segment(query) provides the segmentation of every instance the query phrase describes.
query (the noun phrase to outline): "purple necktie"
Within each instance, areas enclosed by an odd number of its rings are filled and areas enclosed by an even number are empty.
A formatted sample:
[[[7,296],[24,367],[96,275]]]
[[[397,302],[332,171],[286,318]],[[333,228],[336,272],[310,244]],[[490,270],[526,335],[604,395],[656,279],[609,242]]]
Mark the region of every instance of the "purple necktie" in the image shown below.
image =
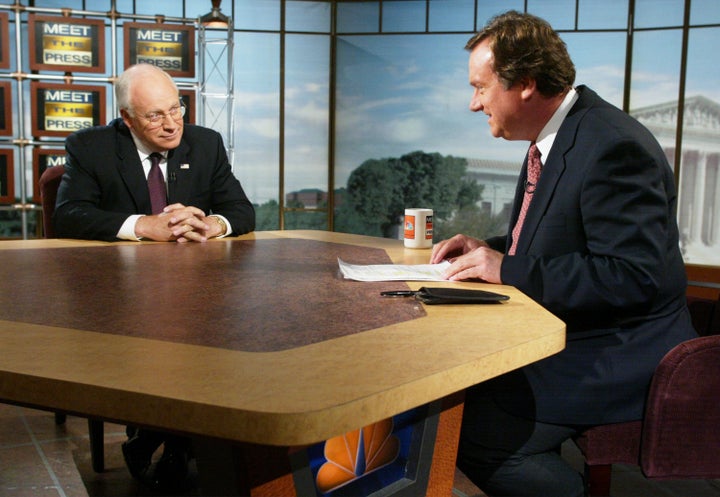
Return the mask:
[[[157,214],[162,213],[167,204],[167,194],[163,175],[159,165],[162,155],[156,152],[151,154],[150,153],[151,167],[147,179],[152,209],[152,214]]]
[[[525,184],[525,191],[521,208],[518,218],[512,232],[512,244],[507,255],[514,255],[516,251],[518,241],[529,205],[532,199],[542,168],[541,155],[535,143],[533,141],[528,152],[527,177]]]

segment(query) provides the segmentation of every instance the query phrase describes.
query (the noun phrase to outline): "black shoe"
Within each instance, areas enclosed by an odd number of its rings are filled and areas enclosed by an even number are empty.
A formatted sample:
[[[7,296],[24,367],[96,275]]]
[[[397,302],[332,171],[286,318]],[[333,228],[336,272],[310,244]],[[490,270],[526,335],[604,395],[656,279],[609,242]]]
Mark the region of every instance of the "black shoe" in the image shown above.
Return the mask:
[[[122,444],[122,450],[124,459],[129,471],[133,477],[142,481],[146,479],[151,463],[153,454],[162,443],[162,439],[154,432],[150,432],[142,430],[138,430],[133,437]]]
[[[154,489],[163,492],[176,492],[190,489],[191,483],[188,474],[189,455],[186,447],[171,447],[166,443],[163,454],[159,461],[155,465],[150,486]]]

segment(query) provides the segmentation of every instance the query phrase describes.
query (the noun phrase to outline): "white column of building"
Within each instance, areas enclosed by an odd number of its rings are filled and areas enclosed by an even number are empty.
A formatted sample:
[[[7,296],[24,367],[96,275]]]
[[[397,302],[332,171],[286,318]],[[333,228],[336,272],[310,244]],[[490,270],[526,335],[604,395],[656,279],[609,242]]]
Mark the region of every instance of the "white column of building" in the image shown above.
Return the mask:
[[[707,209],[707,214],[710,218],[712,229],[710,238],[711,242],[711,246],[720,247],[720,213],[718,212],[720,209],[720,161],[716,162],[715,181],[714,185],[711,184],[712,196],[714,207],[713,209]],[[719,154],[712,154],[716,156]]]
[[[702,237],[703,219],[705,215],[703,207],[705,202],[705,184],[707,157],[705,151],[699,150],[696,168],[695,191],[693,196],[690,237],[690,242],[695,243],[702,244]]]

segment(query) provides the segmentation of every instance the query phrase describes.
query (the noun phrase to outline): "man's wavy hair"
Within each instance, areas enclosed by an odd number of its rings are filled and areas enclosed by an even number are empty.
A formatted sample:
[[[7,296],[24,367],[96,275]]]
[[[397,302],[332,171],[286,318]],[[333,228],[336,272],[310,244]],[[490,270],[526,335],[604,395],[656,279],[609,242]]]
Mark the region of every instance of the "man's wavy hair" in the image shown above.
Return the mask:
[[[555,96],[563,93],[572,87],[576,74],[574,65],[567,51],[567,47],[560,37],[545,20],[530,14],[525,14],[512,10],[494,17],[488,21],[485,27],[468,41],[465,48],[471,52],[476,46],[487,39],[494,58],[493,68],[506,90],[525,77],[535,79],[539,93],[547,97]]]

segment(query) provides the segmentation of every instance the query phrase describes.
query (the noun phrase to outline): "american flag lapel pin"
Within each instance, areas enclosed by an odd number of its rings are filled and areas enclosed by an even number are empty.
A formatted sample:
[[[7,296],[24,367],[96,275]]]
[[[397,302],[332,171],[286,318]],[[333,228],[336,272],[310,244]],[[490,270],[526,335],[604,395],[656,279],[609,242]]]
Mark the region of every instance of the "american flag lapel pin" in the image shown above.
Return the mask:
[[[189,169],[190,167],[190,165],[188,163],[184,163],[180,165],[180,169]]]

